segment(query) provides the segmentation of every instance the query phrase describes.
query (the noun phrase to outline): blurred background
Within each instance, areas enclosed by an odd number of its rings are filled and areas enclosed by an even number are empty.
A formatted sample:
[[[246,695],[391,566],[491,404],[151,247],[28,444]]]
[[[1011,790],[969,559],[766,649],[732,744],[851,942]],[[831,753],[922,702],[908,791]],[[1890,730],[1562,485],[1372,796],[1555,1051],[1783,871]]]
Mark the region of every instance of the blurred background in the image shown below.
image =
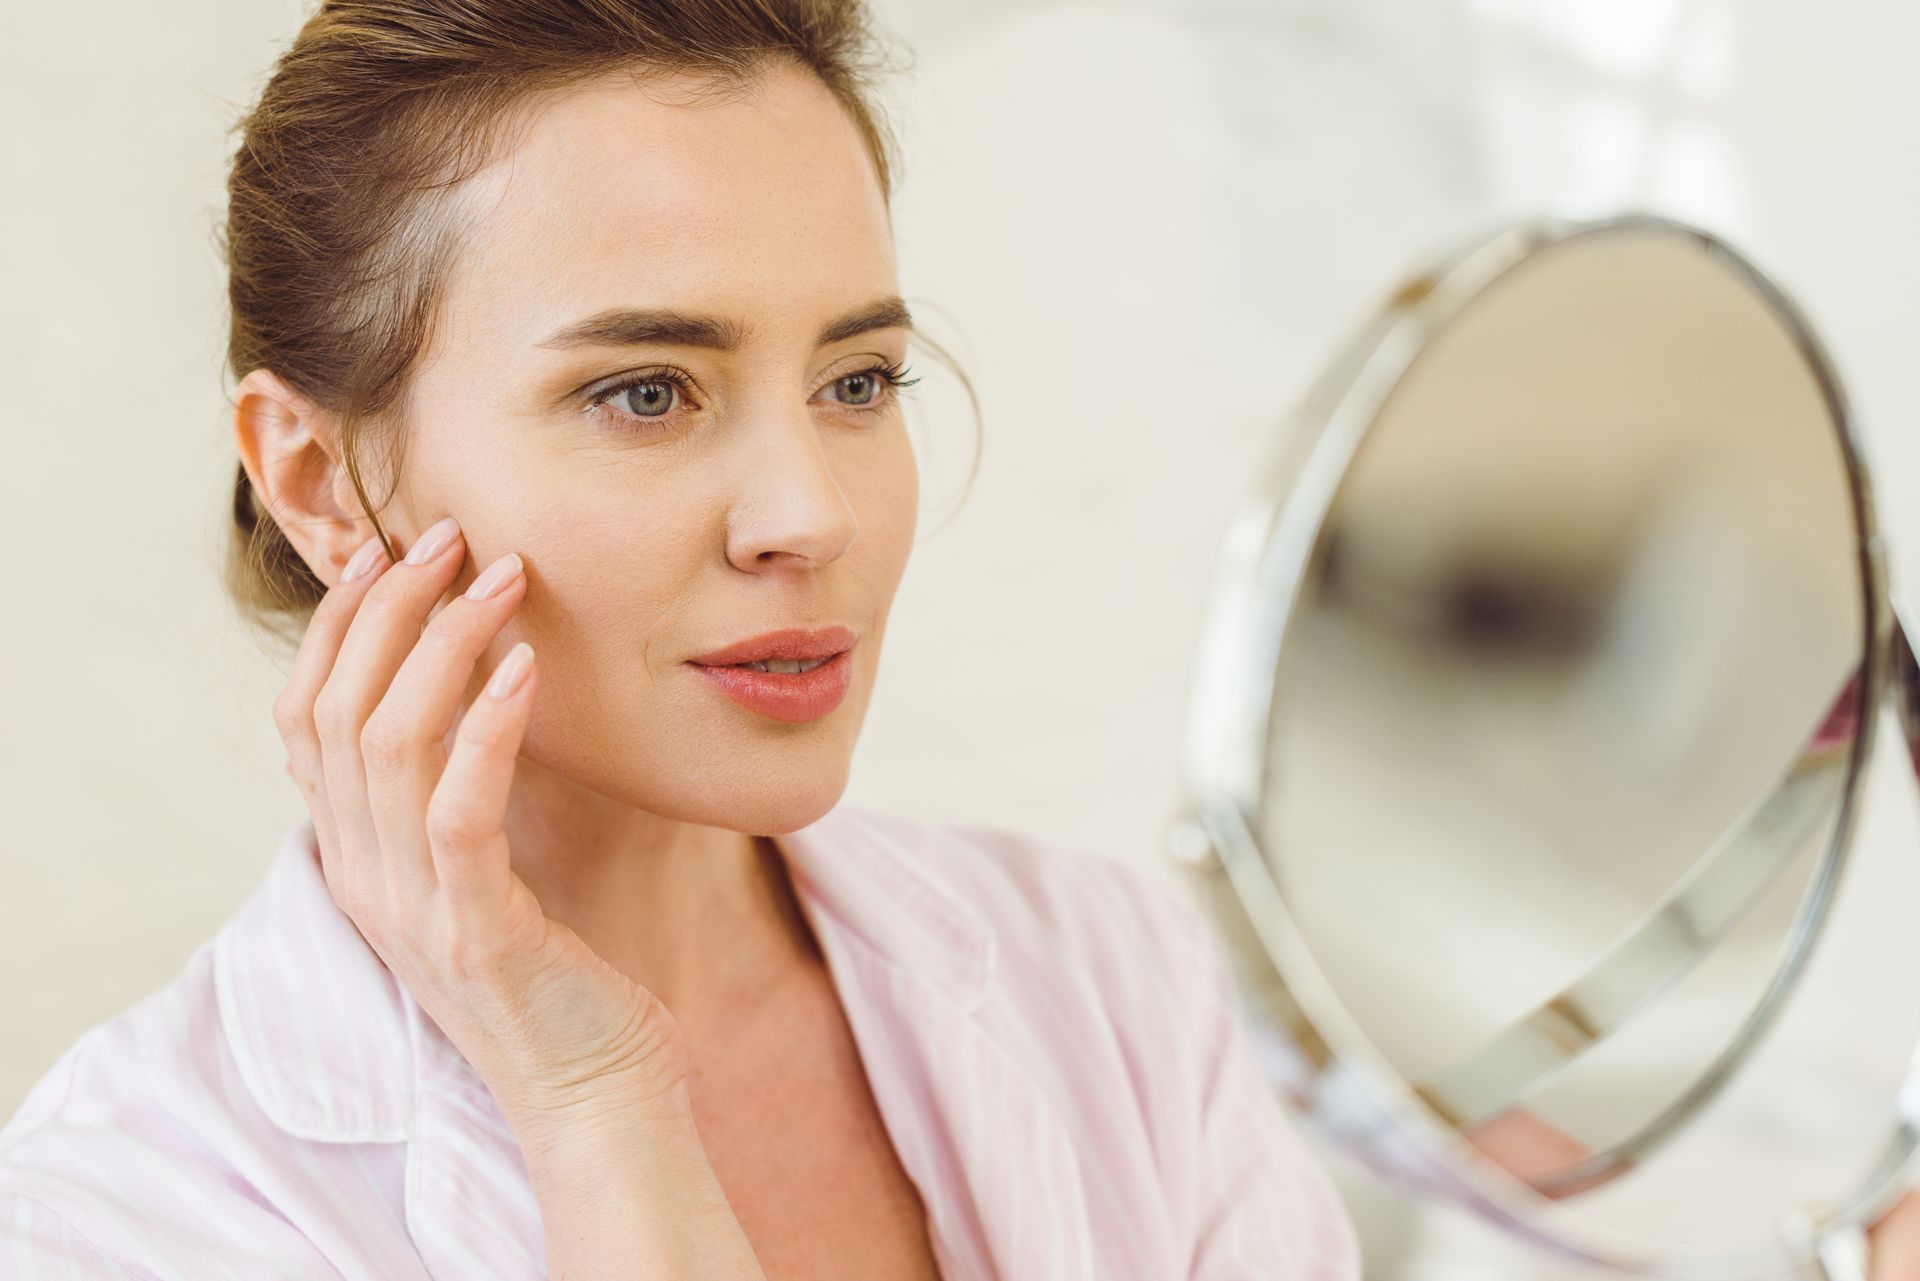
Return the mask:
[[[917,61],[890,90],[905,163],[895,214],[904,291],[926,330],[954,349],[979,388],[986,418],[981,473],[965,506],[954,510],[970,444],[965,403],[924,358],[925,536],[895,605],[888,651],[846,800],[932,818],[1003,823],[1168,877],[1163,836],[1176,809],[1188,669],[1218,539],[1294,399],[1406,269],[1442,244],[1524,214],[1646,208],[1724,234],[1792,293],[1832,349],[1862,422],[1897,589],[1920,556],[1920,375],[1909,351],[1920,329],[1918,140],[1920,8],[1892,0],[1579,0],[1183,0],[1178,4],[874,0]],[[86,1],[13,14],[0,79],[0,368],[9,391],[0,505],[12,590],[0,636],[0,797],[11,822],[0,840],[0,1115],[84,1029],[165,983],[253,888],[278,837],[301,813],[267,709],[282,674],[230,613],[216,576],[233,444],[220,372],[225,290],[213,237],[222,209],[228,128],[305,12],[294,0],[203,0],[164,6]],[[1328,1157],[1365,1237],[1369,1278],[1573,1277],[1452,1212],[1420,1210],[1336,1156]],[[1895,861],[1917,841],[1908,778],[1878,766],[1860,834],[1866,856]],[[1897,929],[1911,900],[1886,897],[1871,909]],[[1073,680],[1027,655],[1071,651]],[[1871,986],[1848,1015],[1875,1018]]]

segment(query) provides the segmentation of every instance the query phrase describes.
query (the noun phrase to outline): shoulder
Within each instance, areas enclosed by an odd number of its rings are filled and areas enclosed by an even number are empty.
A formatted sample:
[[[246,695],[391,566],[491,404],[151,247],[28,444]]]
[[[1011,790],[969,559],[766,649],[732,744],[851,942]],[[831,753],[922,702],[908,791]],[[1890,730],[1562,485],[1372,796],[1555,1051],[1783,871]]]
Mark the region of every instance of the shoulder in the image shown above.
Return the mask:
[[[185,1178],[218,1161],[216,1134],[237,1124],[229,1101],[248,1097],[234,1091],[215,996],[211,943],[198,948],[174,980],[81,1034],[34,1085],[0,1132],[0,1193],[35,1198],[56,1212],[86,1213],[109,1200],[124,1198],[142,1182]]]
[[[163,987],[84,1032],[32,1087],[0,1132],[0,1243],[30,1261],[81,1259],[127,1267],[136,1276],[185,1277],[218,1261],[285,1259],[297,1269],[303,1243],[257,1181],[272,1185],[277,1134],[243,1086],[221,1023],[210,941],[194,952],[180,973]]]
[[[99,1129],[120,1136],[135,1132],[138,1121],[159,1116],[175,1117],[204,1103],[219,1088],[222,1038],[214,989],[212,943],[197,948],[180,973],[164,986],[83,1032],[34,1085],[0,1131],[0,1187],[17,1178],[46,1145],[46,1137],[85,1118],[112,1121]]]

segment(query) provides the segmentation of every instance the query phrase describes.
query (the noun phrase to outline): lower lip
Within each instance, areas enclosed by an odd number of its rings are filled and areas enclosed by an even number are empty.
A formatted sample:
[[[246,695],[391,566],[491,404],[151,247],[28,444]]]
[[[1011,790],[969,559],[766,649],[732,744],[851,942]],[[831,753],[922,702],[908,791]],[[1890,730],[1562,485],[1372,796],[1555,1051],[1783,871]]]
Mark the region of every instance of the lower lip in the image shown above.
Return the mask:
[[[809,671],[798,673],[763,672],[740,666],[708,666],[695,663],[688,664],[716,688],[750,710],[773,719],[789,722],[805,722],[830,714],[845,697],[851,681],[850,650],[844,650]]]

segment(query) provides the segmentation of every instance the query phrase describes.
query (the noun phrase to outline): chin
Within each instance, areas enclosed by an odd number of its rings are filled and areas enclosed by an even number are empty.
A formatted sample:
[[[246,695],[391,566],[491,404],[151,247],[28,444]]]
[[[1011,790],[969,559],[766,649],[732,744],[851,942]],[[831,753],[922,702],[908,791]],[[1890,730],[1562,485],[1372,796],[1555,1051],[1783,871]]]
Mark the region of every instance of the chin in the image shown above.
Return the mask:
[[[820,782],[796,785],[790,781],[765,789],[764,794],[754,794],[737,798],[738,803],[730,807],[734,816],[730,821],[715,824],[752,835],[774,836],[787,834],[813,823],[833,809],[845,791],[846,774],[843,769],[832,779],[823,778]]]
[[[727,773],[686,781],[675,795],[650,795],[641,780],[634,780],[639,793],[630,802],[639,808],[680,821],[762,836],[783,835],[809,825],[831,811],[844,794],[849,773],[845,758],[816,752],[813,768],[776,774],[756,770],[750,778]]]

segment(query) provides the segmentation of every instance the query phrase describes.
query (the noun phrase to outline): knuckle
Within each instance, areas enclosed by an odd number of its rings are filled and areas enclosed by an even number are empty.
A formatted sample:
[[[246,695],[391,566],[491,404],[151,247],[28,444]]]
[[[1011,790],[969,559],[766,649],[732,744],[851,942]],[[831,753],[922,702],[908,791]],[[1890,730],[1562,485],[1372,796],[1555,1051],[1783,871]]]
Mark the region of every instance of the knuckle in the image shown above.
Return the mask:
[[[340,909],[358,924],[364,924],[367,920],[370,905],[362,877],[355,875],[345,867],[337,870],[331,882],[333,896]]]
[[[351,714],[343,694],[330,685],[321,690],[313,703],[312,717],[317,735],[322,742],[332,745],[339,744],[348,737],[351,725]]]
[[[283,740],[291,740],[312,730],[308,710],[303,700],[291,686],[282,689],[273,701],[271,710],[274,723]]]
[[[391,613],[396,592],[402,592],[405,588],[404,576],[383,574],[362,596],[354,610],[354,626],[362,625],[363,619],[367,625],[378,626]]]
[[[388,905],[388,891],[380,875],[372,869],[357,869],[348,871],[342,878],[345,899],[344,909],[365,932],[378,930],[378,921]]]
[[[399,722],[394,715],[375,712],[360,730],[358,741],[362,757],[368,767],[389,770],[397,768],[411,755],[413,748],[413,734]]]
[[[468,648],[470,628],[460,622],[462,612],[449,609],[441,612],[424,628],[416,647],[442,660],[458,658]]]
[[[430,589],[418,576],[410,573],[386,573],[377,580],[361,600],[353,626],[358,629],[368,629],[378,632],[396,632],[417,633],[419,626],[418,614],[429,602],[424,598]]]
[[[429,803],[425,815],[425,829],[430,843],[437,848],[460,849],[471,847],[486,835],[484,823],[466,806],[436,795]]]
[[[469,711],[461,721],[457,734],[458,739],[477,749],[488,750],[497,747],[506,737],[508,728],[494,717]]]
[[[455,921],[449,924],[442,932],[440,945],[441,965],[452,978],[461,983],[476,983],[491,977],[497,968],[498,952],[493,944],[463,923]]]

